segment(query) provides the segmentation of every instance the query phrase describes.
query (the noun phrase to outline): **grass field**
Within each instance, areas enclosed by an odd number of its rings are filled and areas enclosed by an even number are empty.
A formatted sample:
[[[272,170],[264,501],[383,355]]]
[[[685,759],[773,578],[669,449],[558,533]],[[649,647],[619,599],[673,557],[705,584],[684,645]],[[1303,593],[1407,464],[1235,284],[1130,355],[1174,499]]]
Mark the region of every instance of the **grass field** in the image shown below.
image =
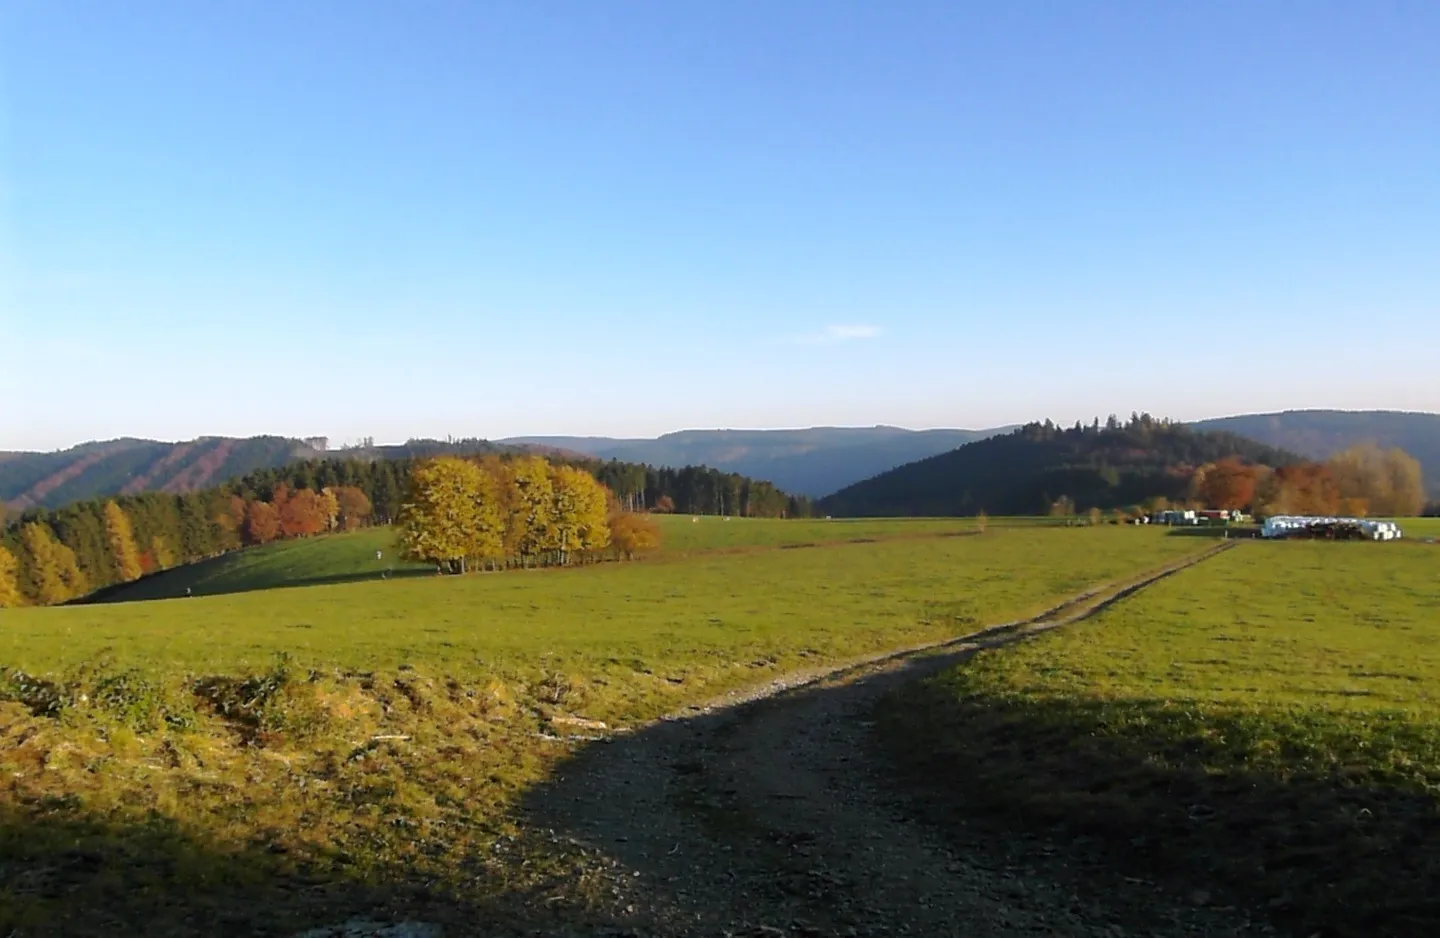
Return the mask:
[[[1034,612],[1093,583],[1123,578],[1208,546],[1135,529],[994,529],[982,536],[941,536],[948,524],[904,526],[918,536],[869,540],[879,529],[830,523],[846,542],[800,549],[713,550],[649,562],[461,577],[415,577],[158,601],[0,611],[0,660],[6,680],[0,702],[0,879],[44,874],[42,885],[0,897],[0,924],[124,931],[116,922],[147,923],[152,932],[180,927],[179,917],[240,915],[243,929],[280,932],[334,916],[356,884],[401,884],[465,896],[526,888],[520,880],[545,874],[542,855],[524,866],[492,860],[491,846],[515,834],[507,811],[567,748],[551,741],[571,715],[625,725],[779,673],[948,636]],[[818,543],[820,522],[796,527],[797,544]],[[752,545],[790,540],[755,523]]]
[[[1424,518],[1410,518],[1396,519],[1401,526],[1406,537],[1414,539],[1433,538],[1440,538],[1440,517],[1426,517]]]
[[[1020,646],[987,652],[941,677],[905,689],[883,709],[881,726],[911,769],[950,792],[968,814],[1099,841],[1139,876],[1155,877],[1184,894],[1202,882],[1228,899],[1269,910],[1299,935],[1440,935],[1440,903],[1432,893],[1440,872],[1440,550],[1424,544],[1333,544],[1249,543],[1156,585],[1085,624]]]
[[[431,566],[401,560],[393,528],[379,527],[355,532],[280,542],[238,551],[150,576],[130,584],[104,591],[97,599],[110,603],[183,597],[189,589],[195,597],[284,587],[344,583],[434,573]],[[924,536],[975,530],[974,519],[800,520],[778,523],[768,520],[706,516],[698,518],[656,515],[662,530],[661,558],[700,552],[800,546]]]

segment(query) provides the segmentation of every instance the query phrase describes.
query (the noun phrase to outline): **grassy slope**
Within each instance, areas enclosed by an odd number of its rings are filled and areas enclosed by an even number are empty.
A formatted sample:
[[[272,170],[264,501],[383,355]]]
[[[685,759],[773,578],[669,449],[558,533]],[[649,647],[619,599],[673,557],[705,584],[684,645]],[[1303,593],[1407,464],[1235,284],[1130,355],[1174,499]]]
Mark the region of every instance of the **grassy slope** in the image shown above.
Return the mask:
[[[1187,538],[1168,538],[1148,530],[1102,528],[1063,530],[995,530],[983,538],[914,538],[796,550],[697,554],[668,563],[605,564],[569,570],[520,571],[463,577],[425,577],[118,605],[8,610],[0,639],[0,663],[30,671],[54,671],[106,656],[115,668],[151,668],[163,661],[167,671],[233,673],[264,669],[279,650],[290,653],[304,666],[351,669],[416,665],[458,674],[489,674],[500,661],[532,665],[542,653],[557,665],[575,655],[584,666],[632,670],[636,661],[677,670],[711,663],[724,671],[732,659],[803,651],[841,657],[947,632],[949,624],[921,623],[921,610],[935,603],[948,604],[981,622],[1022,610],[1082,587],[1205,546]]]
[[[942,783],[972,810],[1026,825],[1055,826],[1105,841],[1142,875],[1158,875],[1186,888],[1201,882],[1272,911],[1301,935],[1440,934],[1440,908],[1429,893],[1440,872],[1440,603],[1440,549],[1425,545],[1296,543],[1249,544],[1162,583],[1082,626],[1019,647],[989,652],[943,676],[904,691],[887,706],[882,723],[910,765]]]
[[[189,587],[197,597],[289,586],[304,586],[378,579],[385,575],[412,575],[416,573],[433,572],[433,568],[400,560],[391,528],[376,528],[349,533],[280,542],[235,552],[176,568],[103,593],[106,602],[122,602],[183,597]],[[376,550],[383,552],[377,561]]]
[[[577,570],[403,579],[140,603],[0,611],[0,664],[44,677],[10,684],[7,693],[37,710],[58,700],[60,719],[0,699],[0,879],[40,869],[58,883],[15,895],[10,911],[39,931],[96,929],[102,921],[144,922],[152,933],[224,914],[237,931],[285,930],[346,916],[355,883],[422,884],[428,895],[476,896],[522,888],[545,867],[493,861],[492,843],[508,831],[507,808],[564,750],[536,736],[558,711],[626,724],[780,672],[941,637],[1032,612],[1097,581],[1112,580],[1208,545],[1132,528],[994,530],[982,537],[916,538],[805,549],[700,554],[664,562],[601,565]],[[272,670],[276,651],[290,654],[288,666]]]
[[[302,586],[361,581],[434,572],[430,566],[401,561],[391,528],[376,528],[351,533],[276,543],[239,551],[164,572],[102,594],[107,603],[182,597],[188,587],[196,597],[288,586]],[[728,522],[716,517],[656,517],[663,530],[662,553],[671,555],[716,550],[844,542],[851,540],[933,535],[974,529],[973,521],[942,520],[848,521],[778,521],[735,518]]]

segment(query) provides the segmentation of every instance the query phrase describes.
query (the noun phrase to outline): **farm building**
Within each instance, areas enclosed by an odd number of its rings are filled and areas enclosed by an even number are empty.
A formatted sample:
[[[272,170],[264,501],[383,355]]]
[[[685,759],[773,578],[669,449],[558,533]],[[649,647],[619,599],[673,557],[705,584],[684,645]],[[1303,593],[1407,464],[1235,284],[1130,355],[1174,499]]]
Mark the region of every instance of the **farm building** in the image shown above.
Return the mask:
[[[1390,521],[1354,518],[1297,516],[1275,516],[1265,520],[1260,535],[1265,538],[1279,538],[1312,534],[1320,529],[1333,530],[1344,528],[1357,530],[1370,540],[1387,541],[1401,538],[1404,534],[1398,525]]]

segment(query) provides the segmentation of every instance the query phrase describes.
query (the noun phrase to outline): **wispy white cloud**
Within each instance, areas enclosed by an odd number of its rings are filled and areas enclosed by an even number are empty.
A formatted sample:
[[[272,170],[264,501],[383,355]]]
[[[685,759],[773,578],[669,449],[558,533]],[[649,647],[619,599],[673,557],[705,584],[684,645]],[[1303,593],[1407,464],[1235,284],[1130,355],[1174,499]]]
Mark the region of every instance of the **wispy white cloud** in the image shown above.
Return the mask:
[[[880,336],[884,330],[877,326],[864,324],[830,324],[820,332],[806,334],[794,337],[791,341],[795,344],[812,345],[833,344],[858,340],[874,339]]]

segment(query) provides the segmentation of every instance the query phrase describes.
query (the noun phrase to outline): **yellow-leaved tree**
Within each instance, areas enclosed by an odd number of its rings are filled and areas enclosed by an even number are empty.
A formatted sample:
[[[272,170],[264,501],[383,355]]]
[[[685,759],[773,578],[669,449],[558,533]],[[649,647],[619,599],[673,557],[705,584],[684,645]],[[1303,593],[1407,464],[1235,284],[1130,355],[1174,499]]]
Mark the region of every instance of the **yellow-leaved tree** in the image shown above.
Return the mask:
[[[158,534],[151,537],[150,552],[154,568],[160,570],[170,569],[175,566],[176,560],[174,551],[166,538]]]
[[[1422,470],[1419,462],[1399,448],[1383,449],[1371,442],[1351,447],[1331,457],[1327,465],[1339,488],[1341,498],[1354,507],[1363,505],[1370,514],[1385,517],[1407,517],[1419,514],[1426,502]]]
[[[580,556],[604,550],[610,544],[610,531],[608,521],[607,490],[589,472],[569,466],[551,466],[552,513],[553,521],[552,535],[548,546],[556,552],[558,562],[563,565]]]
[[[4,546],[0,544],[0,608],[15,607],[23,604],[24,598],[19,588],[18,581],[18,564],[13,554]]]
[[[339,499],[335,490],[329,487],[324,487],[317,498],[317,508],[324,521],[324,529],[331,532],[337,528],[341,511]]]
[[[509,466],[508,517],[506,523],[506,541],[512,551],[519,556],[522,564],[527,566],[546,552],[556,549],[557,543],[555,527],[553,490],[549,463],[540,457],[526,457],[512,462]]]
[[[661,540],[661,533],[657,524],[649,518],[633,511],[612,511],[608,522],[610,531],[611,542],[617,556],[626,560],[658,548]]]
[[[472,564],[493,561],[503,556],[503,521],[496,496],[494,479],[472,462],[453,457],[440,457],[418,465],[412,472],[399,518],[401,548],[407,558],[436,564],[454,573],[464,573]]]
[[[54,537],[48,526],[38,523],[29,523],[22,530],[22,540],[30,557],[32,580],[35,586],[35,600],[42,604],[56,604],[81,595],[87,591],[87,582],[79,569],[74,552]]]
[[[128,582],[138,578],[143,572],[139,550],[135,540],[131,523],[128,517],[114,500],[106,502],[103,511],[106,533],[117,578],[121,582]]]

